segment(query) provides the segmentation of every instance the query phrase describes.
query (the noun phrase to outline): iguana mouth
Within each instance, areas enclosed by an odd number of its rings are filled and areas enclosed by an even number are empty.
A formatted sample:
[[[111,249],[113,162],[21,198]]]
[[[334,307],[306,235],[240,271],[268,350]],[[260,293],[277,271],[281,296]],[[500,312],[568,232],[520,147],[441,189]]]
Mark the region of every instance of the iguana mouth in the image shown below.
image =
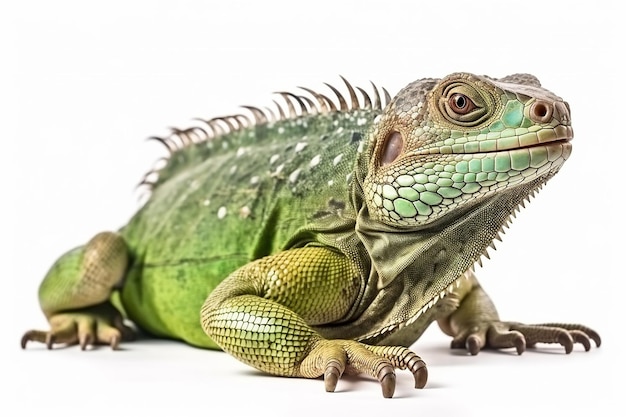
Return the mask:
[[[500,148],[493,151],[481,152],[479,153],[489,154],[501,152],[513,152],[517,150],[534,149],[543,147],[566,146],[571,146],[570,143],[573,139],[573,135],[566,137],[559,137],[546,141],[520,146],[508,148]]]
[[[555,127],[545,128],[537,131],[524,134],[498,138],[493,140],[487,139],[480,140],[478,143],[471,147],[465,146],[459,151],[453,148],[457,145],[446,147],[435,146],[425,148],[411,154],[414,155],[453,154],[490,154],[500,152],[527,149],[558,144],[565,144],[571,142],[574,136],[572,127],[568,125],[559,125]]]
[[[566,125],[559,125],[553,128],[545,129],[523,135],[515,136],[511,138],[504,138],[496,141],[496,149],[492,150],[480,150],[477,152],[465,152],[468,153],[493,153],[503,151],[510,151],[520,149],[527,149],[558,144],[566,144],[573,140],[573,127]],[[528,135],[529,139],[524,139]]]

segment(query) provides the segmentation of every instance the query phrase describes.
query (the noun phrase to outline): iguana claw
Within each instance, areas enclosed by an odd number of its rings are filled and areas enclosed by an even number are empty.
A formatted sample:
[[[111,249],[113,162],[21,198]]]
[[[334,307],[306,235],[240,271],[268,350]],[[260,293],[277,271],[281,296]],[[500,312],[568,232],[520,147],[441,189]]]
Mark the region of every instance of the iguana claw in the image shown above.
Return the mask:
[[[380,380],[382,392],[384,398],[392,398],[395,391],[396,381],[396,377],[393,368],[389,367],[391,369],[386,369],[386,371]]]
[[[345,364],[340,363],[338,360],[332,359],[328,361],[324,375],[325,386],[326,392],[334,392],[339,379],[340,379],[345,369]]]

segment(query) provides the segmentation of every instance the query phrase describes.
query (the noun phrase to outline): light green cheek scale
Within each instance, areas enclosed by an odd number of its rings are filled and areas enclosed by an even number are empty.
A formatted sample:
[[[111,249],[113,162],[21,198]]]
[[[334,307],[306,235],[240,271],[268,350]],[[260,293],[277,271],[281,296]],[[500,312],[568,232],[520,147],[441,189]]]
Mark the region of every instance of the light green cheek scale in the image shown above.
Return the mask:
[[[22,348],[32,341],[45,343],[49,349],[59,344],[86,346],[105,343],[115,349],[135,334],[128,321],[155,336],[181,340],[198,347],[221,349],[262,372],[291,377],[324,378],[325,389],[333,392],[343,373],[363,373],[380,382],[383,397],[394,396],[396,368],[411,371],[417,389],[425,386],[428,374],[425,362],[409,348],[434,320],[453,339],[452,348],[463,348],[474,355],[484,348],[513,348],[519,353],[536,343],[560,343],[569,354],[577,343],[590,350],[590,339],[600,346],[600,336],[590,328],[575,324],[528,325],[501,321],[493,304],[478,283],[472,269],[510,220],[512,213],[559,171],[571,151],[572,131],[567,103],[541,86],[533,75],[517,74],[498,79],[457,72],[442,79],[423,78],[408,85],[394,97],[374,86],[370,93],[345,81],[346,94],[330,86],[330,94],[302,88],[303,94],[278,93],[282,101],[273,108],[244,107],[241,114],[205,120],[187,129],[173,129],[169,136],[152,138],[165,146],[169,154],[140,181],[150,194],[145,203],[121,230],[102,232],[57,259],[40,286],[39,301],[51,329],[27,331],[21,339]]]

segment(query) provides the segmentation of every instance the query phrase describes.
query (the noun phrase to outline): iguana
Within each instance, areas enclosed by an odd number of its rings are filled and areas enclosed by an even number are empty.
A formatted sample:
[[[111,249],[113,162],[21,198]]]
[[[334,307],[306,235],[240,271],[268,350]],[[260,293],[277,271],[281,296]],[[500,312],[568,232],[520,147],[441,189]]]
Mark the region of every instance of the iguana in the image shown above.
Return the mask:
[[[586,326],[571,324],[528,325],[501,321],[495,308],[474,275],[473,267],[507,225],[514,211],[556,174],[570,154],[573,134],[568,103],[542,87],[535,76],[520,73],[499,79],[457,72],[442,79],[421,79],[410,84],[393,97],[373,84],[370,92],[346,82],[347,95],[328,84],[335,98],[304,87],[301,94],[281,92],[282,102],[271,108],[244,106],[244,114],[210,119],[186,129],[174,129],[169,136],[154,138],[166,146],[170,154],[141,181],[151,191],[148,200],[123,229],[96,234],[89,242],[64,254],[51,268],[40,287],[39,300],[51,330],[26,332],[20,344],[35,341],[47,344],[109,345],[114,349],[134,334],[126,318],[151,335],[179,339],[195,346],[223,350],[263,372],[291,377],[324,378],[326,391],[334,391],[342,373],[364,373],[379,380],[385,397],[394,396],[396,367],[413,373],[416,388],[423,388],[428,378],[425,362],[409,348],[434,320],[452,339],[452,348],[466,348],[473,356],[484,348],[515,348],[518,354],[536,343],[560,343],[568,354],[578,342],[588,351],[592,340],[600,347],[600,335]]]

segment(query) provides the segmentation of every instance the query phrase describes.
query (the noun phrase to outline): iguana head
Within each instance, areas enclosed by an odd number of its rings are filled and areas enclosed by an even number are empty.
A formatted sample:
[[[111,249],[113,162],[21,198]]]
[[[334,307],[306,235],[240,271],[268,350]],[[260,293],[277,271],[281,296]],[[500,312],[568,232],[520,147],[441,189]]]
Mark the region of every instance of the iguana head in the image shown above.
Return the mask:
[[[370,143],[368,169],[362,185],[370,215],[379,221],[391,226],[416,226],[429,224],[456,210],[501,192],[544,178],[544,182],[558,171],[571,152],[572,131],[568,103],[543,88],[534,76],[523,74],[512,75],[498,80],[465,73],[455,73],[443,79],[424,79],[412,83],[399,92],[382,114],[372,133],[373,139]]]

